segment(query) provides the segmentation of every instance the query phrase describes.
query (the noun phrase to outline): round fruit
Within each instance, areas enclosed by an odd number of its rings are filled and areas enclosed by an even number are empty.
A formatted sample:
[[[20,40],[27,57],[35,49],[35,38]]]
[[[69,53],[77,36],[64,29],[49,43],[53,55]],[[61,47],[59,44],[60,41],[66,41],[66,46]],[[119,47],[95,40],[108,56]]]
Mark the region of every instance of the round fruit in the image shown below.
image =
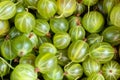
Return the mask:
[[[24,35],[20,35],[22,36],[19,36],[13,39],[12,42],[12,48],[14,53],[15,53],[20,57],[21,57],[27,54],[32,51],[33,45],[32,47],[32,42],[28,39],[30,38],[28,38]]]
[[[96,61],[101,63],[105,63],[109,61],[114,57],[115,51],[113,47],[108,43],[104,42],[98,42],[100,43],[96,43],[91,46],[89,50],[89,54],[90,58],[94,59]]]
[[[83,69],[81,65],[76,63],[70,63],[72,64],[67,63],[69,64],[65,66],[64,69],[65,73],[64,73],[68,80],[76,80],[82,76],[83,74]]]
[[[81,40],[77,40],[77,41],[72,42],[69,47],[68,50],[68,56],[71,61],[72,59],[72,62],[82,62],[87,58],[85,57],[89,54],[87,54],[89,47],[89,46],[86,42]]]
[[[39,0],[37,4],[37,10],[38,12],[43,18],[48,19],[49,19],[54,16],[57,11],[57,7],[56,2],[55,0]]]
[[[69,28],[69,24],[67,20],[64,18],[53,18],[51,19],[50,20],[50,25],[52,32],[56,33],[63,32],[67,32]]]
[[[40,54],[36,57],[35,62],[35,66],[38,71],[44,74],[49,72],[55,69],[57,65],[57,60],[56,56],[50,53],[48,53],[44,54],[40,55]]]
[[[7,20],[11,18],[15,15],[16,11],[16,5],[11,1],[5,0],[7,1],[4,1],[0,2],[0,20]]]
[[[86,76],[90,76],[91,74],[96,72],[96,73],[100,71],[101,67],[101,65],[99,63],[92,59],[88,57],[82,64],[84,72]]]
[[[86,30],[87,31],[90,33],[95,33],[100,32],[104,25],[104,18],[100,12],[96,11],[92,11],[88,13],[86,13],[83,17],[82,22],[83,26]]]
[[[14,20],[15,24],[15,27],[20,31],[24,33],[28,33],[32,31],[35,26],[35,19],[33,15],[29,12],[23,11],[25,12],[18,13],[15,17],[15,22]]]
[[[59,49],[63,49],[67,48],[70,43],[71,38],[70,37],[68,33],[63,33],[65,32],[61,33],[56,33],[53,38],[53,43],[55,47]]]
[[[37,72],[34,71],[35,69],[32,65],[28,64],[19,64],[19,66],[18,64],[12,72],[10,76],[10,80],[36,80],[37,78]]]
[[[50,53],[51,54],[55,55],[57,53],[57,49],[56,48],[53,44],[49,43],[42,43],[44,44],[40,45],[39,49],[39,53],[42,54]]]
[[[44,36],[48,34],[50,29],[50,27],[47,21],[42,19],[37,19],[36,21],[36,25],[33,29],[33,32],[39,36]]]
[[[106,28],[102,33],[103,38],[105,42],[108,42],[113,45],[119,45],[120,43],[120,28],[115,26],[110,26]]]
[[[16,58],[18,56],[14,53],[16,52],[13,52],[13,50],[11,40],[4,40],[4,41],[1,46],[1,54],[4,58],[8,60],[12,60]]]
[[[73,13],[76,9],[76,0],[57,0],[57,5],[58,9],[57,13],[61,16],[58,17],[67,17],[73,14]]]
[[[19,63],[22,64],[30,64],[34,66],[34,64],[36,56],[33,54],[31,53],[26,55],[22,57],[21,56]]]
[[[49,72],[50,73],[43,74],[43,78],[46,80],[63,80],[63,70],[59,65],[55,68],[53,68],[55,69]]]
[[[120,16],[119,18],[120,14],[120,4],[116,5],[112,8],[110,15],[110,20],[112,24],[118,27],[120,27],[120,21],[119,23],[120,19]]]
[[[79,25],[74,27],[73,27],[69,30],[69,34],[71,38],[71,41],[82,40],[85,38],[85,31],[83,27]]]
[[[2,37],[6,35],[10,29],[9,22],[6,20],[0,20],[0,37]]]
[[[109,62],[104,64],[102,68],[102,73],[106,80],[118,80],[120,77],[120,64],[118,62],[114,61],[109,61]]]
[[[99,36],[101,35],[94,33],[87,36],[87,43],[90,45],[104,41],[103,40],[103,36]]]

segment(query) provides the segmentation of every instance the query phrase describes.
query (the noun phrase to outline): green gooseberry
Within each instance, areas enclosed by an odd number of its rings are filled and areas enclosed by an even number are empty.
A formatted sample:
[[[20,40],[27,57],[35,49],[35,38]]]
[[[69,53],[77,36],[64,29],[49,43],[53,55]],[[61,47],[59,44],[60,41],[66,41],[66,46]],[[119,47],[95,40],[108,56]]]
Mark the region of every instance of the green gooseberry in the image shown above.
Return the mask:
[[[64,73],[68,80],[76,80],[74,79],[78,80],[77,79],[82,77],[83,73],[83,68],[80,64],[76,63],[69,63],[71,64],[68,63],[64,68],[65,73]]]
[[[16,6],[12,1],[6,0],[7,1],[3,0],[5,1],[0,2],[0,20],[7,20],[13,17],[14,15],[15,17],[16,11]]]
[[[49,72],[56,68],[57,64],[57,57],[54,55],[50,53],[48,53],[44,54],[40,55],[40,54],[36,57],[35,62],[35,66],[37,71],[44,74]]]
[[[46,43],[48,42],[41,44],[39,48],[39,54],[43,54],[50,53],[54,55],[57,53],[57,49],[56,48],[52,43]]]
[[[32,65],[28,64],[18,64],[14,69],[11,74],[10,76],[10,80],[36,80],[37,78],[37,72],[35,72],[35,69]]]
[[[96,43],[91,46],[89,50],[89,54],[90,58],[91,58],[98,62],[102,64],[105,63],[106,63],[111,60],[112,60],[113,56],[114,58],[115,50],[109,43],[105,42],[98,42],[100,43]]]
[[[22,64],[30,64],[34,66],[35,58],[37,57],[32,53],[30,53],[20,58],[19,63]]]
[[[21,57],[25,55],[32,51],[33,47],[32,43],[29,38],[24,35],[21,35],[17,37],[12,40],[12,46],[13,52],[19,56],[20,57]]]
[[[102,68],[102,73],[106,80],[118,80],[120,77],[120,64],[118,62],[111,60],[113,61],[110,61],[104,64]]]
[[[73,41],[68,48],[68,55],[69,59],[73,62],[83,62],[86,58],[88,54],[89,45],[84,41],[82,40],[75,40],[77,41]]]
[[[16,58],[17,56],[13,50],[12,45],[12,41],[8,39],[9,40],[4,40],[1,46],[1,54],[4,58],[4,59],[8,60],[12,60]]]
[[[82,64],[84,72],[84,73],[86,76],[90,76],[91,74],[96,72],[96,73],[100,71],[101,69],[101,64],[98,62],[88,57]]]
[[[33,29],[33,31],[36,35],[40,36],[44,36],[48,34],[50,30],[50,27],[47,21],[43,19],[36,19],[36,25]]]
[[[46,80],[63,80],[63,70],[59,65],[55,68],[53,68],[55,69],[49,72],[50,73],[43,74],[43,78]]]
[[[87,13],[83,16],[82,23],[83,26],[87,32],[92,33],[97,33],[101,31],[104,25],[104,21],[105,23],[103,15],[99,12],[97,11],[92,11],[88,13]]]
[[[57,7],[56,2],[55,0],[39,0],[37,4],[37,10],[38,12],[43,18],[48,20],[49,19],[54,16],[57,11]]]
[[[9,31],[10,30],[10,26],[8,20],[0,20],[0,37],[2,37],[6,35]]]
[[[67,20],[64,18],[54,18],[50,19],[50,27],[52,31],[52,32],[56,33],[63,32],[67,32],[69,28],[69,24]]]
[[[71,39],[68,33],[64,32],[62,33],[63,32],[59,33],[56,33],[53,37],[53,43],[56,48],[60,49],[64,49],[68,47],[70,43]]]
[[[76,9],[76,0],[57,0],[57,4],[58,10],[57,12],[60,16],[57,17],[68,17],[72,15]]]
[[[15,22],[15,26],[20,32],[24,33],[28,33],[32,31],[35,26],[35,16],[34,18],[33,14],[29,13],[31,12],[24,11],[22,12],[21,12],[17,14],[16,13],[14,24]]]

